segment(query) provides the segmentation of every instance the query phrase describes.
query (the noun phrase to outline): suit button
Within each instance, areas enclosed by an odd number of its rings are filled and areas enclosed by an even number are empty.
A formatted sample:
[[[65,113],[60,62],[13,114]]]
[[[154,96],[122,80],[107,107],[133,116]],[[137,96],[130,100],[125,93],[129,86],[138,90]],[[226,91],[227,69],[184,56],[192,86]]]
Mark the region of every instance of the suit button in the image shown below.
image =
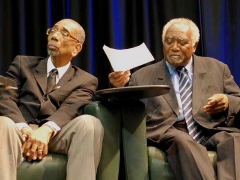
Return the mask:
[[[46,101],[44,99],[40,101],[42,102],[42,103]]]

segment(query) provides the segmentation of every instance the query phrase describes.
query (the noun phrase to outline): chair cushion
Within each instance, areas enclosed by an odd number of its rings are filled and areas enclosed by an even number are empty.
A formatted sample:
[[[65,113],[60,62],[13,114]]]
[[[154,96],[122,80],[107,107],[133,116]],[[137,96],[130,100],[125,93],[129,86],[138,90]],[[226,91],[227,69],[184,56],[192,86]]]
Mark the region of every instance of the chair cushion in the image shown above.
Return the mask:
[[[166,159],[166,156],[164,152],[155,147],[150,147],[152,146],[148,147],[148,155],[150,179],[153,180],[175,180],[175,178],[171,169]],[[210,159],[215,170],[216,170],[216,161],[217,157],[216,152],[212,151],[208,151],[208,155]]]
[[[53,153],[49,153],[46,157],[44,157],[42,161],[37,161],[29,163],[30,162],[25,161],[18,167],[17,172],[17,180],[66,180],[66,174],[67,156],[65,155],[57,154]]]

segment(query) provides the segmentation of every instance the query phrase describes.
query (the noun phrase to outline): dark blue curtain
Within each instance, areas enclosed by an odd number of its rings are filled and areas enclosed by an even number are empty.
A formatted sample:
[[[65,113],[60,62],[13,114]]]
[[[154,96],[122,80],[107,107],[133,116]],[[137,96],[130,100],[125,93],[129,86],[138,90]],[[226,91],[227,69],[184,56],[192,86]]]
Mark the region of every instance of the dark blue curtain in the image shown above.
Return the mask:
[[[99,89],[108,88],[108,75],[112,70],[109,62],[102,49],[104,44],[111,47],[120,49],[133,47],[145,42],[155,58],[155,62],[163,59],[161,36],[163,25],[172,18],[183,17],[193,20],[198,26],[201,32],[201,39],[196,52],[197,55],[214,57],[227,64],[235,78],[236,82],[240,85],[240,28],[240,0],[20,0],[16,1],[12,0],[0,0],[0,74],[4,75],[14,57],[19,54],[28,55],[47,56],[46,46],[47,44],[46,29],[61,19],[66,18],[72,18],[81,24],[84,28],[86,32],[86,41],[82,51],[73,61],[74,64],[95,75],[99,80]]]
[[[203,50],[201,54],[205,56],[208,56],[216,58],[228,65],[238,85],[240,85],[240,70],[239,72],[240,64],[240,11],[239,13],[240,5],[240,0],[214,0],[216,1],[208,0],[201,0],[200,7],[202,16],[201,17],[201,30],[203,46],[202,47]]]

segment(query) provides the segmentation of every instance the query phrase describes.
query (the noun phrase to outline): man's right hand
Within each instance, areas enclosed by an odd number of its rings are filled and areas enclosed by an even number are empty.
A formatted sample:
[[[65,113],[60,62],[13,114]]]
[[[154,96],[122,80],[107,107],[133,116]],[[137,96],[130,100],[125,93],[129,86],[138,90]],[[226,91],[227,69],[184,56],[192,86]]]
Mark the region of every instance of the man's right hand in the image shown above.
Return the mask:
[[[130,74],[131,76],[130,70],[126,70],[128,71],[123,71],[113,72],[108,75],[110,83],[115,87],[123,87],[130,79]]]

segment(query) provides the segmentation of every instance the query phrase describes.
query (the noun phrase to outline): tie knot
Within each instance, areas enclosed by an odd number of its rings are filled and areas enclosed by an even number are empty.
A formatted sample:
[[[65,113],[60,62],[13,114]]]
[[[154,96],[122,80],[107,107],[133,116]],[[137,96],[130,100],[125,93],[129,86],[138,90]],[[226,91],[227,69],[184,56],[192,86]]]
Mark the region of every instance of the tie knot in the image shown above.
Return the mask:
[[[186,72],[186,68],[184,67],[177,67],[176,70],[177,71],[179,75],[184,72]]]
[[[58,74],[58,70],[55,68],[56,69],[52,69],[49,74],[49,76],[56,76]]]

